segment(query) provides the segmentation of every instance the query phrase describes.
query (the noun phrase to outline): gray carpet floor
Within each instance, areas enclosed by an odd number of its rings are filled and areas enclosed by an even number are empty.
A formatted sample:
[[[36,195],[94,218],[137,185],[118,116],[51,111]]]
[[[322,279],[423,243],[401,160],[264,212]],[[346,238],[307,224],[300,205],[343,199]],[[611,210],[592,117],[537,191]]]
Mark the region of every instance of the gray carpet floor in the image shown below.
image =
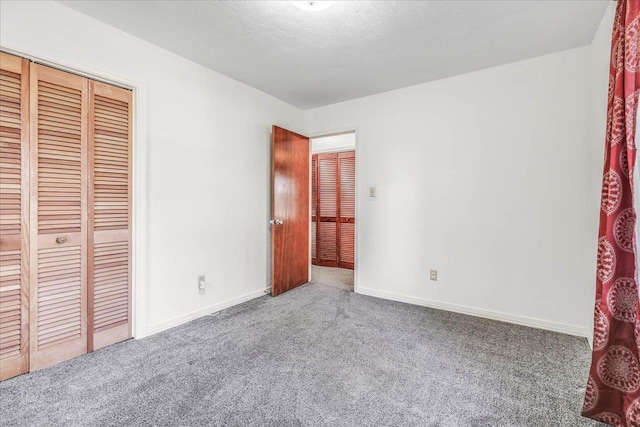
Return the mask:
[[[0,418],[2,426],[151,426],[462,426],[586,426],[599,425],[579,416],[589,361],[589,348],[584,339],[364,296],[315,281],[275,298],[265,296],[141,340],[130,340],[35,373],[23,375],[0,383]]]
[[[354,271],[348,269],[329,267],[327,267],[312,265],[312,280],[315,282],[321,283],[325,285],[347,290],[354,291]]]

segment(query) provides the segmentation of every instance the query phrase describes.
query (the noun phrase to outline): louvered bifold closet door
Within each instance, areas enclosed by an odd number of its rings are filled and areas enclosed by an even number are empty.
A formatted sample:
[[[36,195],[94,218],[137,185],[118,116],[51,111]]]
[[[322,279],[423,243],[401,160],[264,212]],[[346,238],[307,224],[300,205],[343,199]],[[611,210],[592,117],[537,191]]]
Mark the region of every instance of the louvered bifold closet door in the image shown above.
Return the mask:
[[[338,233],[339,237],[338,242],[339,247],[338,249],[339,255],[338,266],[343,268],[354,269],[355,223],[355,151],[339,153],[338,157],[339,161],[339,228]]]
[[[86,304],[87,210],[87,144],[88,80],[68,73],[31,63],[30,88],[30,132],[31,138],[30,161],[31,182],[30,191],[30,285],[30,358],[31,370],[36,370],[85,353],[87,349]]]
[[[28,130],[29,102],[28,97],[29,61],[0,52],[0,381],[28,371],[29,317],[28,309],[29,285],[28,222],[29,216],[29,143]]]
[[[318,154],[318,218],[317,239],[317,265],[335,267],[338,265],[337,235],[338,231],[337,226],[338,194],[337,196],[338,172],[338,158],[336,153],[330,153],[328,154]]]
[[[132,92],[98,82],[91,82],[89,157],[91,174],[89,189],[89,351],[132,338],[131,304],[131,144]]]
[[[317,205],[318,189],[317,180],[318,176],[317,169],[317,155],[312,155],[312,176],[311,180],[312,184],[312,207],[311,211],[312,215],[311,230],[312,264],[317,264],[317,224],[318,220]]]

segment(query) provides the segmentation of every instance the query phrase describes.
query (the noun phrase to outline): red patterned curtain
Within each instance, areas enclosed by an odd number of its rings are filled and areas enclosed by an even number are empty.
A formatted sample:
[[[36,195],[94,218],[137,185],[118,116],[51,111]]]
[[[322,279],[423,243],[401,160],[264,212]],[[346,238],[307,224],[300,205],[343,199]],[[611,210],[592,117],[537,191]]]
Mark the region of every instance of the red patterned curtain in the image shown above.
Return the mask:
[[[598,247],[593,350],[591,367],[587,385],[582,415],[600,421],[620,427],[640,427],[640,310],[636,266],[636,240],[635,235],[636,213],[633,200],[634,170],[636,155],[635,135],[638,100],[640,89],[639,22],[640,0],[618,0],[613,30],[608,99],[608,111]]]

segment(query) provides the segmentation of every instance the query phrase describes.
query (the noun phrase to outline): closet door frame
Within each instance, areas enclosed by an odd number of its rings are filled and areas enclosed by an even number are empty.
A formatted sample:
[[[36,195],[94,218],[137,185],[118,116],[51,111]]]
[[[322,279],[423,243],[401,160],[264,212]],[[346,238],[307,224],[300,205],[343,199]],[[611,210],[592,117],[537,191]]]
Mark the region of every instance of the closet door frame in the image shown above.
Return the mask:
[[[131,226],[132,230],[131,241],[131,278],[132,334],[135,339],[143,338],[155,331],[143,322],[146,317],[146,290],[144,285],[147,281],[148,274],[147,269],[147,208],[146,203],[148,191],[147,178],[148,163],[147,158],[148,147],[147,138],[147,83],[127,75],[113,72],[98,65],[79,62],[71,56],[53,53],[48,49],[30,48],[26,51],[20,44],[4,43],[2,47],[2,52],[29,60],[39,64],[62,70],[98,81],[132,90],[132,164],[132,215]]]

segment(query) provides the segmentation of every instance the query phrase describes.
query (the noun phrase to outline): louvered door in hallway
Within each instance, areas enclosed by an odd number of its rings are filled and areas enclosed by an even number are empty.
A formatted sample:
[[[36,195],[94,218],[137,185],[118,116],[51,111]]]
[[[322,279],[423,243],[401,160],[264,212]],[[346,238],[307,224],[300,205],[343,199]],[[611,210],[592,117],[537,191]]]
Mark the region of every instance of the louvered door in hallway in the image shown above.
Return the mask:
[[[338,247],[336,243],[338,238],[338,224],[337,222],[339,205],[338,184],[338,157],[337,153],[315,154],[317,168],[316,213],[315,217],[317,225],[316,238],[316,252],[317,256],[315,264],[325,266],[337,267],[338,263]]]
[[[131,337],[131,91],[96,82],[84,77],[30,62],[24,59],[2,54],[0,81],[0,287],[0,378],[4,379],[28,371],[36,370]]]
[[[354,269],[355,230],[355,151],[348,152],[313,154],[312,159],[312,263],[316,265]]]
[[[338,167],[339,177],[338,191],[339,197],[338,230],[337,247],[338,245],[338,267],[350,269],[354,269],[355,239],[355,151],[338,153],[339,169]]]

